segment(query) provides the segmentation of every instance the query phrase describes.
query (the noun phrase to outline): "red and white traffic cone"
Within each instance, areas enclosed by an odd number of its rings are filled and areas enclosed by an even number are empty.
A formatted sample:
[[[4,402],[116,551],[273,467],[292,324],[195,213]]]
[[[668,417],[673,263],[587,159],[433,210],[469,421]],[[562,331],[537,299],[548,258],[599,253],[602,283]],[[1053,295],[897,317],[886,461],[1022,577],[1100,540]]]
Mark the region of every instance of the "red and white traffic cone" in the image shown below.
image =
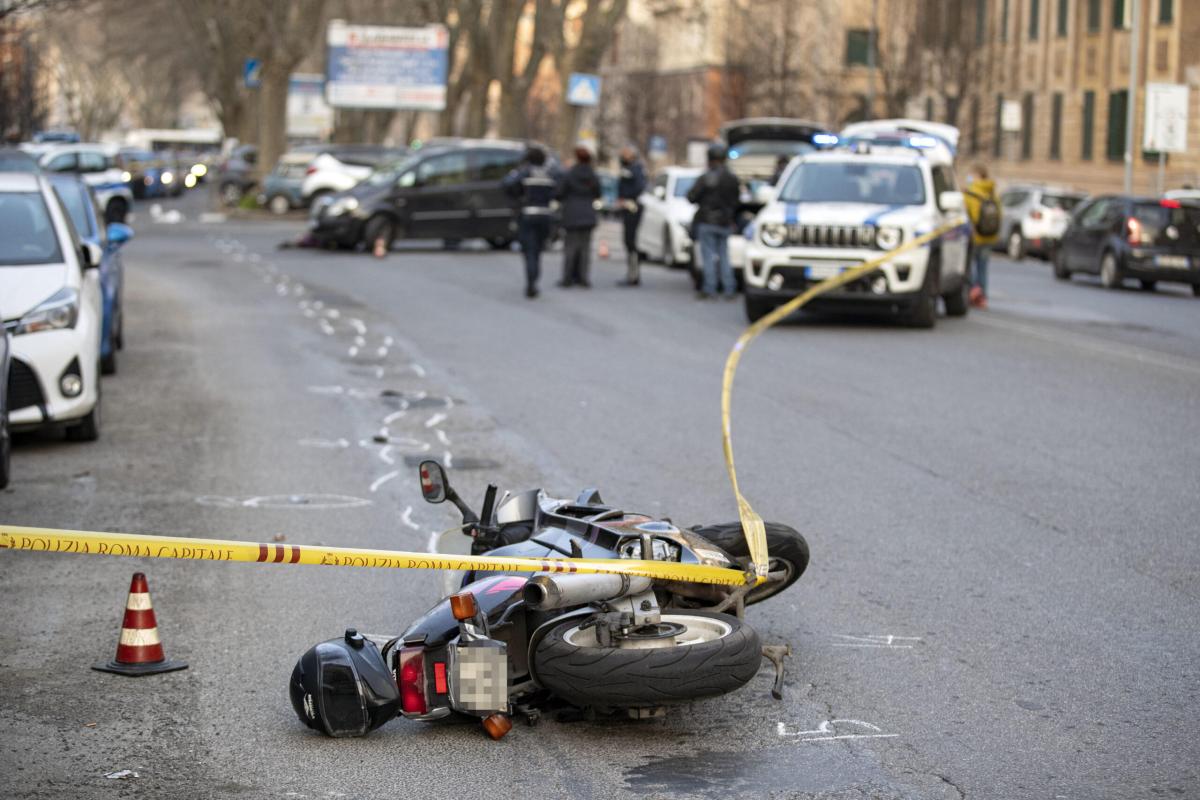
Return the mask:
[[[133,575],[127,601],[116,655],[113,660],[94,664],[92,669],[129,676],[139,676],[186,669],[187,663],[166,659],[159,635],[145,575],[139,571]]]
[[[598,247],[598,258],[607,260],[610,256],[610,249],[606,241],[600,241]]]

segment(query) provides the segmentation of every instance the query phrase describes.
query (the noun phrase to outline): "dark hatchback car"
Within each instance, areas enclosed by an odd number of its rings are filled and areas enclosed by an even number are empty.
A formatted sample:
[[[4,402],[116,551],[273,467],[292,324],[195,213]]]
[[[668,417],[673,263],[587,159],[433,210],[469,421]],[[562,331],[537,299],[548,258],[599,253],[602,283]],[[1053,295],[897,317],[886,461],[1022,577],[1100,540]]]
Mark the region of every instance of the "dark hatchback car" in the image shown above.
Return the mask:
[[[1098,274],[1103,285],[1108,288],[1120,288],[1127,278],[1136,278],[1144,289],[1153,290],[1159,281],[1190,284],[1194,295],[1200,297],[1200,204],[1177,200],[1120,196],[1102,196],[1091,199],[1076,208],[1055,255],[1054,270],[1056,278],[1067,280],[1074,273]]]
[[[500,185],[503,178],[520,163],[526,148],[523,143],[500,140],[481,140],[426,147],[401,160],[381,166],[354,188],[321,198],[314,204],[310,217],[310,230],[319,241],[352,248],[381,239],[390,242],[400,239],[441,239],[453,242],[469,238],[483,238],[497,249],[507,248],[516,236],[516,204]]]

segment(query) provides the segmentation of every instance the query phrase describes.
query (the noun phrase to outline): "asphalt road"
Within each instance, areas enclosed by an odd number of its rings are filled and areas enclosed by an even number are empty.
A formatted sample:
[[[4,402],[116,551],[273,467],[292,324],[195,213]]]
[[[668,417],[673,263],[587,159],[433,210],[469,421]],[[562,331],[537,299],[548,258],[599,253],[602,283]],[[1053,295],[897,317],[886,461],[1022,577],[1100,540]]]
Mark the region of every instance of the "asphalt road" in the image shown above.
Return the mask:
[[[868,320],[804,317],[769,332],[748,349],[735,388],[734,440],[743,490],[764,517],[794,524],[809,536],[813,564],[796,588],[747,614],[766,641],[792,643],[784,701],[770,699],[770,670],[733,695],[676,709],[662,721],[541,722],[493,744],[474,724],[391,723],[364,740],[328,740],[302,728],[288,705],[285,680],[302,650],[347,628],[395,634],[440,597],[443,576],[429,573],[138,560],[9,552],[0,557],[5,612],[0,624],[0,797],[476,797],[1073,798],[1200,797],[1198,697],[1200,592],[1200,302],[1183,289],[1105,291],[1093,280],[1056,283],[1045,263],[994,258],[992,309],[921,332]],[[0,494],[0,519],[13,524],[424,550],[455,519],[447,508],[424,505],[406,456],[448,456],[461,493],[477,502],[487,481],[563,494],[598,485],[607,500],[693,524],[736,517],[720,453],[719,384],[725,354],[745,323],[740,304],[693,301],[684,275],[649,266],[640,290],[617,289],[618,260],[597,262],[592,291],[554,289],[560,256],[550,254],[542,298],[524,300],[518,254],[412,245],[384,259],[274,247],[301,229],[301,220],[201,222],[199,196],[179,201],[180,222],[141,210],[127,254],[127,347],[104,389],[105,429],[95,445],[25,436],[15,448],[13,485]],[[189,661],[188,671],[132,680],[89,670],[114,651],[130,573],[145,569],[168,656]],[[401,415],[394,393],[422,398]],[[139,778],[105,778],[127,768]]]

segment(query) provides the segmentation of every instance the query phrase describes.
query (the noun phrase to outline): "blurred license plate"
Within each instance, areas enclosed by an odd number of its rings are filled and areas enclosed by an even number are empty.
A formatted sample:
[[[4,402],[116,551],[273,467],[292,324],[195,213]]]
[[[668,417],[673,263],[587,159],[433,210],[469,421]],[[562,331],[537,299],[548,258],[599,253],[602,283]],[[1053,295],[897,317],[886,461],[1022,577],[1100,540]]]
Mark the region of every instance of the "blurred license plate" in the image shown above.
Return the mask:
[[[823,265],[811,265],[804,268],[806,278],[813,280],[824,280],[838,275],[847,268],[846,265],[834,264],[827,264]]]
[[[1160,267],[1188,269],[1189,265],[1189,257],[1180,255],[1157,255],[1155,258],[1155,265]]]

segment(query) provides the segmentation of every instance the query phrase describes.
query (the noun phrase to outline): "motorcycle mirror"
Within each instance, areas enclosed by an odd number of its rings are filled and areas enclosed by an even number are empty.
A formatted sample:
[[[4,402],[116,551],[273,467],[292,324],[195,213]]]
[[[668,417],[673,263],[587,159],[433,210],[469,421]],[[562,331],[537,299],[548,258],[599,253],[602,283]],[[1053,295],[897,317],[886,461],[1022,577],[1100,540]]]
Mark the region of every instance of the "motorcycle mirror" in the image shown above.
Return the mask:
[[[448,481],[442,465],[433,459],[420,462],[419,473],[422,494],[427,503],[438,504],[444,502],[448,496]]]

